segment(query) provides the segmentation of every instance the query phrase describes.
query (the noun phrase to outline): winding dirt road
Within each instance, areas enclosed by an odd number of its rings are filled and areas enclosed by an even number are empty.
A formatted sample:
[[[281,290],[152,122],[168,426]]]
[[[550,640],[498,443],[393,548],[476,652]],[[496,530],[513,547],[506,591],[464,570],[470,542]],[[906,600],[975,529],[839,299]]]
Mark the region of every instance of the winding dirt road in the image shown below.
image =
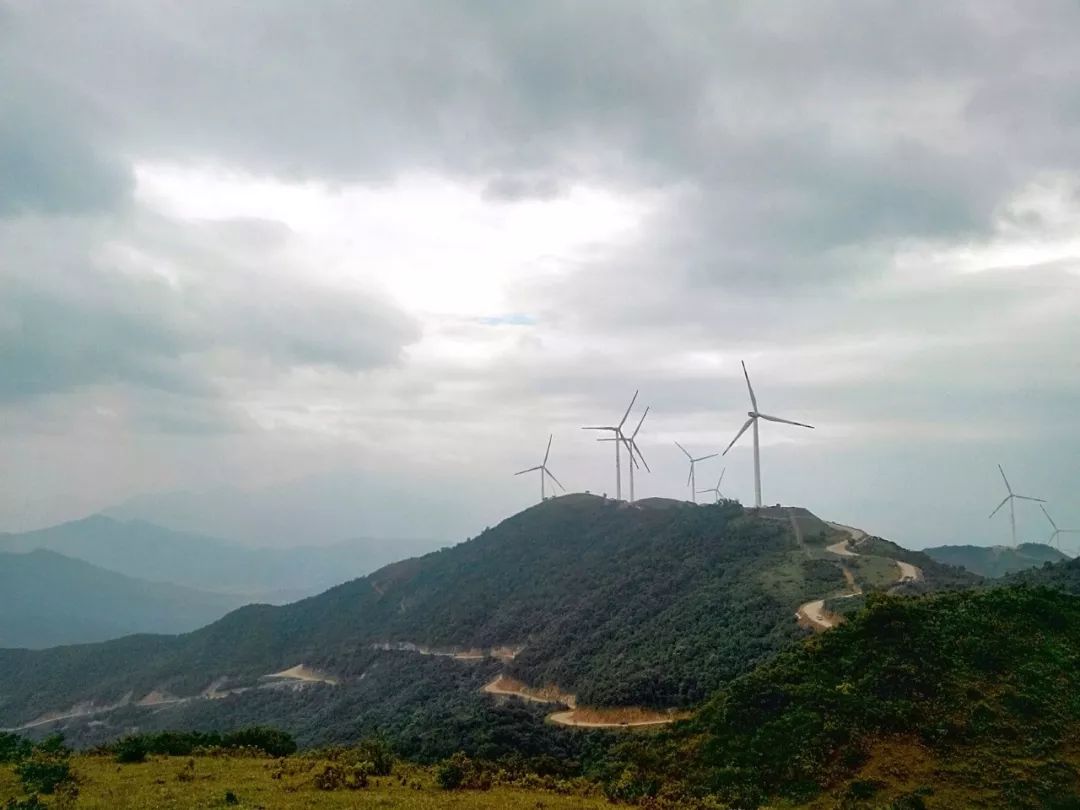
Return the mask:
[[[809,601],[798,608],[796,618],[802,624],[820,632],[832,628],[842,622],[842,617],[828,612],[825,608],[826,598]],[[830,527],[848,534],[850,539],[831,544],[825,550],[842,558],[851,558],[863,556],[852,550],[849,544],[853,542],[858,543],[869,536],[865,531],[839,523],[827,522]],[[899,568],[899,576],[894,584],[911,581],[920,581],[923,577],[923,573],[918,567],[900,560],[889,558]],[[835,598],[848,598],[862,594],[850,570],[845,565],[843,572],[850,588],[848,592],[835,595]],[[796,532],[796,540],[803,546],[802,539],[797,522],[793,519],[792,524]]]

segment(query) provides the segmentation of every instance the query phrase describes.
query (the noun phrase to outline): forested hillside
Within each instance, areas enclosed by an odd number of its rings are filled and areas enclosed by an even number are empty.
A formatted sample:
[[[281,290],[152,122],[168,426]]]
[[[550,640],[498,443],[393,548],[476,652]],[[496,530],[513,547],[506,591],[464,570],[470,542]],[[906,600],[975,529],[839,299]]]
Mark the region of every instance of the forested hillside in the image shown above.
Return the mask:
[[[50,551],[39,550],[22,554],[0,553],[0,647],[20,647],[39,648],[62,644],[99,641],[140,632],[176,633],[193,630],[219,618],[242,603],[241,598],[130,578]]]
[[[820,807],[1076,807],[1080,801],[1080,754],[1076,747],[1080,726],[1080,599],[1048,589],[996,588],[914,599],[873,595],[866,611],[847,623],[790,650],[722,689],[693,719],[654,742],[626,744],[614,757],[609,779],[623,781],[625,795],[648,793],[666,782],[682,781],[687,793],[711,793],[739,807],[754,807],[778,796],[801,803],[826,792]]]
[[[845,586],[839,567],[827,561],[809,559],[792,538],[789,521],[754,518],[735,503],[698,507],[672,502],[633,507],[593,496],[577,495],[556,499],[522,512],[466,543],[393,566],[286,607],[248,606],[201,630],[181,637],[135,637],[105,644],[36,652],[0,651],[0,724],[15,725],[87,700],[99,705],[137,699],[152,692],[191,697],[214,685],[218,690],[258,685],[262,676],[302,663],[332,674],[341,683],[296,694],[257,690],[220,701],[191,703],[171,708],[172,724],[183,723],[185,713],[235,717],[257,703],[275,703],[275,718],[291,729],[319,714],[317,733],[349,734],[372,700],[407,709],[427,704],[433,696],[426,674],[403,680],[400,671],[436,663],[415,652],[373,648],[411,644],[446,650],[501,647],[518,654],[513,661],[437,661],[471,701],[479,679],[503,667],[528,684],[554,683],[591,705],[690,706],[802,635],[792,616],[799,603]],[[331,705],[349,706],[349,712],[330,711]]]
[[[1015,548],[1000,546],[949,545],[924,549],[924,553],[941,563],[960,567],[984,577],[995,578],[1019,571],[1041,566],[1048,562],[1060,562],[1070,559],[1067,555],[1048,545],[1039,543],[1024,543]]]
[[[1055,563],[1046,563],[1040,567],[1014,573],[1001,580],[1006,584],[1019,584],[1035,586],[1044,586],[1074,594],[1080,595],[1080,557],[1066,561]]]

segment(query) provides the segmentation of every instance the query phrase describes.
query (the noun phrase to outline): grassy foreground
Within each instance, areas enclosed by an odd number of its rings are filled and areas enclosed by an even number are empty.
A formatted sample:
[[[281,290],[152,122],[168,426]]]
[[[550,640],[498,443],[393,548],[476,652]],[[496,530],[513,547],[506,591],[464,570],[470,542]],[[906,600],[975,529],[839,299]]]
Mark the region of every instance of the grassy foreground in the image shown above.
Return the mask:
[[[215,756],[177,757],[156,756],[138,764],[118,764],[111,755],[74,755],[70,761],[78,783],[78,798],[72,803],[54,795],[40,797],[47,806],[99,810],[179,808],[264,808],[268,810],[303,808],[380,808],[410,810],[449,808],[525,808],[529,810],[612,807],[604,799],[579,795],[565,795],[541,789],[493,787],[489,790],[443,790],[436,784],[433,770],[398,763],[391,776],[370,778],[367,788],[322,790],[314,782],[327,763],[298,755],[281,760],[262,757]],[[24,794],[11,768],[0,769],[0,808],[8,800]]]

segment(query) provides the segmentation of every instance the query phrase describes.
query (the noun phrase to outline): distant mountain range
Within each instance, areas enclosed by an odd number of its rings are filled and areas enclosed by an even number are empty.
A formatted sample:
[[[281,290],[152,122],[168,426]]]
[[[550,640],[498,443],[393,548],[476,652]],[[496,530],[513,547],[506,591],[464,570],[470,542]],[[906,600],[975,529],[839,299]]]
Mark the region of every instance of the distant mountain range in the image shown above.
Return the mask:
[[[38,648],[56,645],[99,641],[135,633],[180,633],[193,630],[219,618],[244,602],[242,598],[131,578],[49,551],[41,549],[22,554],[0,553],[0,647],[21,647]]]
[[[0,534],[0,552],[22,552],[44,548],[131,577],[238,596],[244,601],[280,604],[317,593],[346,580],[365,574],[402,555],[387,541],[351,541],[333,545],[277,549],[253,548],[198,534],[179,532],[139,520],[119,520],[99,514],[79,520],[21,534]]]
[[[990,578],[998,578],[1011,573],[1041,566],[1045,564],[1063,562],[1071,558],[1049,545],[1037,543],[1023,543],[1014,548],[1005,546],[948,545],[924,549],[924,553],[943,564],[959,566],[979,575]]]

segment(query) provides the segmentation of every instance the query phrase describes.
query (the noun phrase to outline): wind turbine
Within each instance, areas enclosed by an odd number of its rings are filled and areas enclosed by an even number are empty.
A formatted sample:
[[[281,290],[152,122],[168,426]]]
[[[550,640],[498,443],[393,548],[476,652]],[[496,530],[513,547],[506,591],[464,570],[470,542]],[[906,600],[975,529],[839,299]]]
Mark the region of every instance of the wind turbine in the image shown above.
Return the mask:
[[[722,497],[720,489],[724,475],[726,472],[726,466],[722,471],[715,487],[698,491],[699,494],[714,493],[715,497],[714,503],[719,503]]]
[[[613,439],[618,439],[614,443],[616,450],[616,477],[617,481],[616,490],[616,500],[621,501],[621,448],[625,441],[625,437],[622,432],[622,428],[638,395],[639,391],[635,391],[631,402],[619,423],[614,426],[588,426],[581,428],[584,430],[592,430],[609,431],[613,433]]]
[[[541,504],[546,498],[545,478],[549,477],[565,492],[565,488],[552,473],[548,469],[546,465],[549,457],[553,436],[549,434],[549,440],[542,464],[521,471],[514,474],[515,476],[536,471],[540,471],[541,490]]]
[[[1062,534],[1074,533],[1075,534],[1080,534],[1080,530],[1074,529],[1062,529],[1057,526],[1045,508],[1045,507],[1040,504],[1040,508],[1053,528],[1053,530],[1047,542],[1049,544],[1053,544],[1056,539]],[[1058,541],[1058,548],[1060,552],[1060,541]]]
[[[690,467],[687,483],[691,489],[692,500],[696,505],[696,482],[695,467],[696,463],[705,460],[718,456],[720,454],[717,453],[695,458],[680,444],[676,441],[675,443],[689,459]]]
[[[727,448],[723,452],[724,456],[729,451],[748,428],[753,427],[753,445],[755,488],[755,504],[758,509],[762,507],[759,440],[759,420],[763,419],[768,421],[793,425],[811,429],[815,429],[814,426],[760,413],[744,362],[742,362],[742,367],[746,381],[753,410],[748,412],[748,418]]]
[[[1014,501],[1018,499],[1046,503],[1043,499],[1027,496],[1015,494],[1012,490],[1010,485],[1000,464],[999,463],[998,468],[1007,489],[1008,494],[989,516],[991,519],[1007,502],[1009,506],[1011,527],[1012,547],[1016,548],[1016,527]]]
[[[647,471],[652,473],[640,450],[635,439],[650,408],[647,406],[632,434],[628,437],[623,436],[621,440],[626,446],[631,463],[629,467],[629,480],[630,488],[629,503],[635,503],[634,469],[640,466],[635,458],[635,454]],[[620,439],[613,437],[597,439],[599,441],[616,441]]]

